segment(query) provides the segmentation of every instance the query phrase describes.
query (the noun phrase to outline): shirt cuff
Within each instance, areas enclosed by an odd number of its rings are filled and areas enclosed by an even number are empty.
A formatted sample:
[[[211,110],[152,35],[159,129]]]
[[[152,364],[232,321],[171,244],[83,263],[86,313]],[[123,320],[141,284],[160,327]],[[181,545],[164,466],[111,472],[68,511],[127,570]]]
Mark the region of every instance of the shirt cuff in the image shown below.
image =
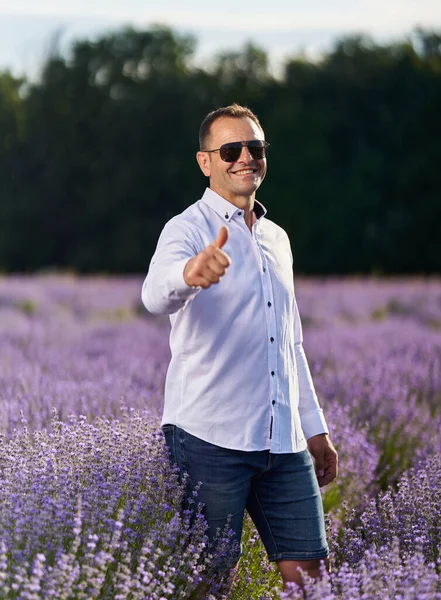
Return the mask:
[[[185,259],[178,261],[169,267],[166,277],[167,283],[166,287],[169,291],[169,299],[173,301],[180,301],[183,306],[185,304],[190,300],[196,296],[202,288],[200,286],[194,287],[188,285],[184,279],[184,269],[190,258],[185,258]]]
[[[316,435],[327,433],[328,435],[329,431],[327,426],[326,421],[324,417],[323,410],[320,408],[313,411],[301,415],[301,423],[303,432],[307,440]]]

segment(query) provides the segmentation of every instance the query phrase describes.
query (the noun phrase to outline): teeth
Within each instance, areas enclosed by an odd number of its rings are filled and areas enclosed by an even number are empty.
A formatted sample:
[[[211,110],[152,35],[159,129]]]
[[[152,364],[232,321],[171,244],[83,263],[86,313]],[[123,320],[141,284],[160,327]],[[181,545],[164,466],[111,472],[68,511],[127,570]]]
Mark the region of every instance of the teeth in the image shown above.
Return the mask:
[[[251,173],[255,172],[251,169],[247,169],[243,170],[235,172],[235,174],[240,174],[238,175]]]

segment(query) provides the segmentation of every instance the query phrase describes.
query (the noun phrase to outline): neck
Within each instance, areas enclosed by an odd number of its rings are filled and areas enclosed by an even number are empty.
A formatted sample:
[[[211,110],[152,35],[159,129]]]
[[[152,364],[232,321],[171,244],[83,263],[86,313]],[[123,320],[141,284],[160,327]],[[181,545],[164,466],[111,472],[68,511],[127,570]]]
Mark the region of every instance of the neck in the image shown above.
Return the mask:
[[[254,208],[254,204],[253,202],[251,206],[247,206],[244,210],[244,219],[246,224],[250,231],[252,230],[252,226],[256,221],[256,217],[255,213],[253,209]]]

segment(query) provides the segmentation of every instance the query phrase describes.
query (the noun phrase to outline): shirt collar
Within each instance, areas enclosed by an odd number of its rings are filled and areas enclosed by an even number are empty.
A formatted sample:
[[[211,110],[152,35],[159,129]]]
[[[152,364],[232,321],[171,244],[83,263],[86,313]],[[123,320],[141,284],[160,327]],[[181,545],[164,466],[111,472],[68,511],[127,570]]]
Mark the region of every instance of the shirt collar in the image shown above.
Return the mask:
[[[237,207],[209,188],[207,188],[201,200],[203,201],[222,217],[225,221],[229,222],[239,211],[243,215],[243,210]],[[254,212],[255,212],[257,221],[259,221],[267,212],[266,208],[259,202],[255,199],[254,204]]]

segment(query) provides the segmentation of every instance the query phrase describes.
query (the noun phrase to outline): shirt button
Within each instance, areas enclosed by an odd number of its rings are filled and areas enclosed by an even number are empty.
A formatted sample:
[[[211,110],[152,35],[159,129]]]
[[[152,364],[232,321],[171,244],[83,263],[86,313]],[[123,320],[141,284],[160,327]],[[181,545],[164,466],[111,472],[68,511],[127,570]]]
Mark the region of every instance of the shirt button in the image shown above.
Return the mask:
[[[275,374],[275,372],[273,371],[271,371],[271,375],[274,376]]]
[[[229,218],[229,214],[227,213],[225,213],[225,219],[228,219]]]
[[[270,306],[272,305],[270,301],[267,302],[268,307],[272,307]]]
[[[263,272],[265,273],[266,272],[266,268],[264,266],[263,268]]]
[[[273,343],[274,342],[274,338],[272,337],[270,337],[270,342]]]
[[[276,403],[276,401],[274,400],[272,400],[272,405],[275,405]]]
[[[238,215],[241,216],[242,215],[241,211],[238,211]]]

